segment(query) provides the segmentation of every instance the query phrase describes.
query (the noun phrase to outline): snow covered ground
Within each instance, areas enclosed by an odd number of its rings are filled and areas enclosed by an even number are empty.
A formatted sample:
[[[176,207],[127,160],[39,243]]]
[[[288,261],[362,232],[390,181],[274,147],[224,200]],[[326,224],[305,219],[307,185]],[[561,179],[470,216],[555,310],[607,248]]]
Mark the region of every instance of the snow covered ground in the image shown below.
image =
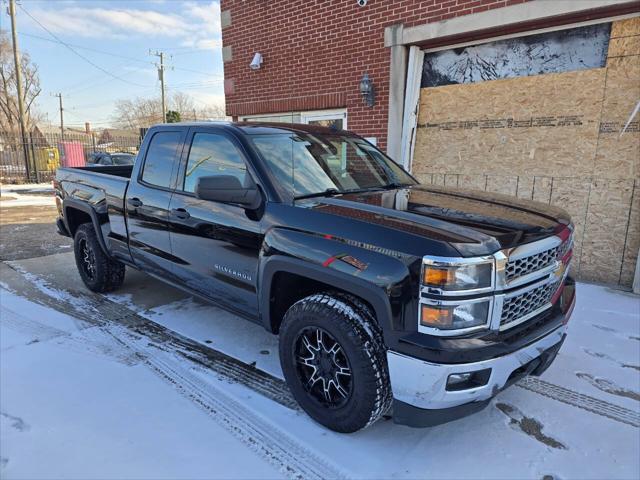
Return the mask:
[[[594,285],[579,284],[579,297],[567,340],[554,365],[538,380],[522,382],[499,394],[488,408],[473,416],[431,429],[409,429],[384,420],[357,434],[339,435],[320,427],[299,410],[282,381],[277,356],[277,339],[257,326],[170,289],[141,274],[130,272],[121,292],[104,297],[90,294],[80,285],[69,253],[0,264],[0,478],[535,478],[640,478],[640,299],[636,296]]]
[[[6,185],[0,185],[0,207],[4,208],[22,206],[51,206],[55,205],[55,201],[54,192],[50,183],[42,183],[40,184]]]

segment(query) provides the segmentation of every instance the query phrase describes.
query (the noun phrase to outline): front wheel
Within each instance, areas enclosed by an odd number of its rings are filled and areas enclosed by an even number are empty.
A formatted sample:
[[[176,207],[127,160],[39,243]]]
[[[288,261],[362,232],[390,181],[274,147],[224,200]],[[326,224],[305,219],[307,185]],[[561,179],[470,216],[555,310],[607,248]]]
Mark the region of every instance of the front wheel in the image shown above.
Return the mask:
[[[355,297],[344,294],[320,293],[305,298],[292,305],[285,315],[280,332],[280,359],[285,378],[295,398],[301,406],[313,419],[332,430],[345,433],[353,432],[372,424],[390,408],[392,397],[386,361],[386,354],[380,330],[368,306]]]
[[[86,223],[79,226],[74,235],[74,251],[77,269],[84,283],[90,290],[100,293],[110,292],[121,286],[124,280],[125,272],[125,266],[121,263],[108,257],[103,251],[99,243],[93,224]]]

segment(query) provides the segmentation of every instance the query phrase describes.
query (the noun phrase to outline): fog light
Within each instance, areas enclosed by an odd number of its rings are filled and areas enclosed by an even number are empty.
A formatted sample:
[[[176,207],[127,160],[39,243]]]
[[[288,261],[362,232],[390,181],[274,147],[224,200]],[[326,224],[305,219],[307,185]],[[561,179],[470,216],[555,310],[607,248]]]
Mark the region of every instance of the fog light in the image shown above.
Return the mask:
[[[472,373],[462,373],[460,374],[452,374],[449,376],[447,384],[448,386],[461,383],[468,381],[472,377]]]
[[[447,380],[446,389],[448,391],[457,391],[470,389],[480,387],[485,385],[488,383],[491,373],[491,369],[485,369],[472,372],[467,372],[452,374],[450,374]]]

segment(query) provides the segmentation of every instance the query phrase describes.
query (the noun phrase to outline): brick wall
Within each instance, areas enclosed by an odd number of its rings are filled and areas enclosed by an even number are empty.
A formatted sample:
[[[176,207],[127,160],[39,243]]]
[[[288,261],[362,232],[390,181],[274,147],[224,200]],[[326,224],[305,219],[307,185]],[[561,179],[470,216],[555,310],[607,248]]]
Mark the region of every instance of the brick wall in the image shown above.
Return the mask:
[[[221,12],[230,11],[230,25],[222,27],[223,45],[231,48],[231,60],[224,63],[227,114],[231,116],[265,113],[273,113],[343,107],[348,109],[348,128],[362,136],[376,137],[381,148],[386,148],[390,52],[384,45],[384,29],[391,25],[401,23],[408,27],[438,21],[524,2],[523,0],[370,0],[365,7],[359,7],[355,0],[221,0]],[[371,108],[365,106],[358,90],[358,84],[364,72],[368,72],[373,81],[376,92],[376,105]],[[248,66],[255,52],[263,54],[264,62],[260,70],[252,71]]]

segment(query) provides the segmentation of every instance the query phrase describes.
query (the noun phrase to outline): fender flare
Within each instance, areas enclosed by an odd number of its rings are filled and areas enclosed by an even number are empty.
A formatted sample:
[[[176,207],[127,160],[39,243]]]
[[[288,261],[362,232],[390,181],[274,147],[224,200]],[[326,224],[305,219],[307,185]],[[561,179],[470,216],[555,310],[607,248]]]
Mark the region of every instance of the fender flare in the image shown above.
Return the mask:
[[[383,331],[389,331],[391,320],[391,305],[383,289],[379,288],[367,281],[338,271],[333,270],[296,258],[283,255],[274,255],[264,259],[260,266],[260,282],[259,309],[263,326],[269,331],[273,333],[274,331],[270,308],[271,288],[275,274],[282,272],[294,274],[313,280],[318,281],[359,297],[371,305],[377,320]]]
[[[63,201],[64,222],[68,232],[71,234],[72,230],[70,227],[68,219],[68,211],[71,209],[80,211],[89,215],[90,218],[97,236],[98,242],[104,254],[111,258],[109,251],[106,244],[101,226],[104,222],[101,223],[98,214],[94,208],[86,203],[72,198],[65,198]]]

